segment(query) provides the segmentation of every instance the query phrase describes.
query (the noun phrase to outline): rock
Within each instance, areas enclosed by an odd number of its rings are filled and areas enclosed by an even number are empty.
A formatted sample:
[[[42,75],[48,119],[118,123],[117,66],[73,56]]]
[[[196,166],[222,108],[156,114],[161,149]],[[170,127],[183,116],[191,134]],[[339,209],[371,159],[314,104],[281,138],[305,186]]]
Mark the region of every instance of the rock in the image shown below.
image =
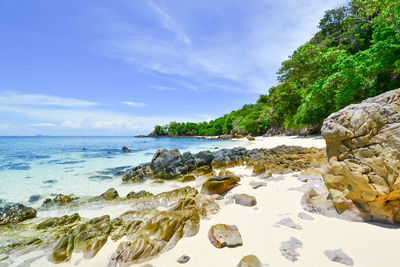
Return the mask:
[[[282,242],[280,248],[279,248],[281,252],[282,256],[283,256],[287,259],[293,262],[297,261],[298,257],[300,256],[296,249],[301,248],[302,248],[302,244],[303,245],[301,241],[293,237],[291,237],[289,241]]]
[[[248,141],[254,141],[255,139],[255,137],[249,136],[247,136]]]
[[[266,162],[264,161],[259,161],[254,165],[253,170],[253,175],[256,176],[262,174],[264,174],[266,171],[266,165],[265,167]]]
[[[295,229],[300,230],[303,228],[299,225],[295,224],[293,220],[292,219],[287,217],[282,219],[278,222],[277,222],[275,226],[280,227],[281,225],[284,226]]]
[[[179,258],[178,258],[177,262],[182,264],[187,263],[190,259],[190,257],[186,255],[183,255]]]
[[[321,131],[327,145],[327,152],[329,159],[329,163],[323,174],[325,183],[334,204],[339,213],[347,212],[354,213],[366,220],[371,220],[393,223],[400,223],[400,187],[398,181],[400,174],[400,89],[396,89],[366,100],[359,104],[351,105],[329,116],[324,122]]]
[[[299,213],[298,213],[297,217],[302,219],[305,220],[314,220],[314,218],[306,213],[302,212],[301,212]]]
[[[196,167],[199,167],[207,165],[211,165],[212,162],[214,158],[213,153],[207,150],[208,151],[202,151],[195,154],[194,156],[196,163]]]
[[[68,231],[68,233],[61,237],[53,249],[50,259],[53,263],[59,263],[70,259],[71,255],[73,251],[78,252],[83,252],[85,258],[91,258],[97,254],[97,253],[102,247],[105,244],[112,229],[109,215],[103,216],[92,219],[85,223],[80,224]]]
[[[210,229],[208,233],[208,237],[212,245],[216,247],[217,248],[221,248],[226,246],[229,247],[233,247],[240,246],[243,244],[241,236],[236,225],[216,224],[218,225],[213,225]]]
[[[123,152],[131,152],[131,150],[125,146],[123,146],[122,149]]]
[[[263,266],[260,260],[254,255],[248,255],[244,257],[243,257],[237,266],[238,267],[261,267]]]
[[[181,199],[173,208],[165,211],[158,211],[144,224],[134,234],[129,237],[129,241],[120,243],[116,252],[111,257],[109,266],[126,265],[133,264],[148,259],[168,250],[173,248],[182,237],[194,236],[199,230],[200,215],[206,214],[205,207],[201,207],[201,195],[197,195],[196,197],[192,198]]]
[[[176,177],[179,175],[184,174],[188,172],[188,166],[184,164],[183,157],[177,149],[169,150],[164,149],[162,150],[158,150],[151,161],[150,166],[154,174],[154,178],[167,179],[171,179]]]
[[[201,189],[201,193],[206,194],[212,195],[215,194],[221,194],[225,193],[233,188],[237,186],[240,179],[239,177],[231,176],[217,176],[209,179],[203,184]]]
[[[192,175],[184,175],[186,176],[182,177],[181,182],[188,182],[196,180],[196,177]]]
[[[219,176],[233,176],[235,175],[231,172],[225,169],[223,170],[221,170],[218,175]]]
[[[5,225],[13,223],[18,223],[28,219],[36,217],[37,210],[33,209],[34,208],[27,207],[21,204],[17,204],[15,205],[8,205],[2,208],[0,208],[0,225]]]
[[[100,198],[108,201],[117,199],[118,197],[119,199],[119,195],[116,189],[112,188],[109,189],[105,192],[100,195]]]
[[[235,203],[240,205],[245,206],[251,207],[256,205],[257,203],[256,198],[253,196],[246,194],[237,194],[235,198]]]
[[[49,218],[40,223],[35,226],[36,229],[41,230],[46,230],[49,228],[57,227],[75,223],[76,221],[77,223],[80,219],[80,217],[78,213],[73,213],[75,214],[69,215],[71,216],[65,215],[61,217],[55,217]]]
[[[344,264],[344,265],[353,266],[353,260],[347,255],[341,250],[343,249],[339,249],[335,250],[328,250],[323,253],[332,261]]]
[[[1,253],[0,256],[0,261],[2,261],[9,258],[9,256],[7,254],[3,253]]]
[[[215,200],[223,200],[224,198],[224,197],[218,194],[214,194],[210,196]]]
[[[249,184],[253,189],[257,189],[259,188],[268,185],[266,184],[268,183],[264,182],[250,181]]]
[[[58,194],[53,200],[54,203],[57,204],[67,204],[71,202],[72,200],[72,198],[70,196],[61,194]]]
[[[29,202],[33,203],[31,202],[37,202],[40,198],[42,196],[38,195],[32,195],[31,197],[30,195]]]
[[[122,181],[125,183],[139,183],[144,181],[148,178],[152,178],[154,175],[154,174],[149,163],[145,165],[136,167],[128,173],[123,176]]]
[[[128,193],[126,197],[126,199],[135,199],[147,197],[153,196],[153,194],[149,192],[142,190],[138,192],[133,192],[133,191]]]

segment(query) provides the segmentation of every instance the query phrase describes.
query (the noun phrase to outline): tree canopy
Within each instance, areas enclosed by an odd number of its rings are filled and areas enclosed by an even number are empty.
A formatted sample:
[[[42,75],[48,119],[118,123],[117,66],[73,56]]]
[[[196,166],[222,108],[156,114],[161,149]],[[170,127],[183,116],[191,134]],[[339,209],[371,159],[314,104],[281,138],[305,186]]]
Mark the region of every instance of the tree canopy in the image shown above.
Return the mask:
[[[257,103],[244,106],[240,109],[209,122],[193,123],[182,123],[172,122],[168,125],[155,127],[155,134],[160,135],[171,135],[175,136],[186,135],[214,135],[229,134],[233,131],[239,131],[245,134],[259,135],[265,133],[270,127],[283,127],[287,129],[295,129],[307,126],[320,126],[324,119],[332,113],[352,103],[358,103],[367,98],[400,87],[400,0],[354,0],[345,6],[327,11],[319,24],[319,31],[307,42],[294,51],[287,60],[282,63],[278,73],[278,84],[268,90],[268,94],[261,95]]]

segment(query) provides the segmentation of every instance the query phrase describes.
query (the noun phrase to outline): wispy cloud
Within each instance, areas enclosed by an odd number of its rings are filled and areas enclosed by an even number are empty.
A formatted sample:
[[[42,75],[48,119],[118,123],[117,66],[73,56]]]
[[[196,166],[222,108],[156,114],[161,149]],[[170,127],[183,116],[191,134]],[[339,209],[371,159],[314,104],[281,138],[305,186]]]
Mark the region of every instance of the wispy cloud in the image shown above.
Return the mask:
[[[167,38],[169,36],[139,28],[129,24],[129,18],[121,18],[121,24],[125,27],[115,35],[109,32],[109,42],[112,56],[119,58],[135,66],[141,71],[153,73],[187,83],[196,84],[195,88],[186,88],[193,91],[203,92],[210,90],[227,90],[246,93],[266,93],[267,89],[276,83],[276,73],[282,61],[286,59],[297,47],[309,39],[317,29],[318,22],[322,17],[325,10],[335,7],[346,1],[329,0],[325,1],[315,0],[304,1],[278,0],[264,1],[256,0],[250,4],[246,4],[239,2],[223,1],[219,2],[211,10],[209,3],[199,3],[188,5],[183,10],[187,13],[179,13],[176,8],[171,8],[174,4],[169,1],[148,1],[148,5],[153,14],[153,18],[162,25],[165,31],[172,33],[179,38]],[[213,20],[208,22],[201,15],[211,16]],[[220,11],[227,9],[233,10],[232,15]],[[197,34],[199,27],[203,31],[201,35]]]
[[[126,105],[132,106],[135,107],[145,107],[149,105],[146,103],[142,103],[130,101],[123,101],[122,103]]]
[[[98,103],[90,101],[72,98],[61,97],[42,94],[21,94],[14,92],[0,92],[0,104],[7,105],[21,105],[44,106],[49,106],[72,107],[87,107],[100,105]]]
[[[154,10],[158,16],[158,18],[163,27],[172,32],[178,37],[180,41],[182,41],[187,44],[191,44],[191,40],[190,39],[185,33],[181,25],[176,22],[169,14],[153,1],[152,0],[148,0],[147,2],[150,7]]]
[[[56,127],[57,125],[53,123],[33,123],[35,124],[30,124],[30,126],[35,127]]]

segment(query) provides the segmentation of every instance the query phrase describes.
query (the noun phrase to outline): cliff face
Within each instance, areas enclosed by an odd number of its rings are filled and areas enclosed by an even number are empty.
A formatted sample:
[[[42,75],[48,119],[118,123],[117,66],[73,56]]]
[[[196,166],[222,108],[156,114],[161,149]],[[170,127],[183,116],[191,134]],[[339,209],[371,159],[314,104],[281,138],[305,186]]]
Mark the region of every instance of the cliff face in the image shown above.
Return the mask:
[[[329,162],[323,175],[325,183],[336,209],[340,213],[347,211],[355,212],[366,219],[395,223],[400,223],[400,100],[400,88],[366,100],[359,104],[351,105],[329,116],[324,122],[321,131],[327,145],[327,151]]]

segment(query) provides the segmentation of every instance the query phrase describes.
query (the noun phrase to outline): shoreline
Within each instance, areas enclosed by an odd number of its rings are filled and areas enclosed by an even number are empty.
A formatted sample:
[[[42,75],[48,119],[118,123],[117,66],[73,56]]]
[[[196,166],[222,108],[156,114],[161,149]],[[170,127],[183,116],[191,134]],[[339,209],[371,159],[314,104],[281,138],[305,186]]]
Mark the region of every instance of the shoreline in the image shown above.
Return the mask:
[[[274,174],[268,178],[263,175],[252,175],[252,169],[245,166],[239,166],[226,169],[241,178],[240,185],[227,193],[223,200],[214,200],[220,206],[220,211],[200,221],[200,230],[194,237],[183,237],[176,246],[152,259],[131,266],[143,266],[143,264],[150,264],[155,267],[170,266],[183,266],[176,261],[182,255],[187,255],[191,258],[184,266],[236,266],[242,257],[251,254],[255,254],[265,266],[337,266],[336,262],[331,262],[324,254],[325,250],[341,249],[354,260],[354,266],[375,266],[382,261],[384,255],[388,263],[395,262],[395,253],[391,253],[391,258],[386,255],[385,244],[392,242],[395,249],[394,243],[400,236],[395,227],[380,227],[375,224],[350,222],[304,211],[300,203],[308,184],[298,177],[302,172],[293,172],[286,174]],[[82,253],[73,253],[70,261],[54,265],[42,254],[50,251],[32,251],[17,260],[21,263],[26,260],[32,261],[30,266],[106,266],[115,252],[120,242],[125,241],[126,237],[115,242],[109,239],[94,258],[84,259]],[[232,147],[243,147],[249,150],[259,148],[272,148],[280,145],[325,148],[325,141],[320,137],[276,136],[278,137],[257,137],[252,142],[244,138],[238,140]],[[211,226],[218,223],[231,224],[237,225],[243,240],[243,245],[238,247],[218,249],[212,246],[207,237],[207,232]],[[282,242],[288,241],[292,236],[303,242],[303,247],[298,249],[298,260],[292,262],[282,256],[279,248]],[[227,202],[231,195],[245,193],[256,197],[258,203],[253,207],[247,207]],[[299,230],[276,224],[281,220],[289,217],[297,225],[303,229]],[[116,204],[104,204],[105,208],[114,211],[110,215],[115,216],[124,212]],[[194,181],[180,185],[185,186],[191,186],[199,190],[206,178],[199,178]],[[253,182],[265,182],[267,185],[254,190],[250,185]],[[373,249],[378,251],[369,257],[364,255],[365,249]],[[314,220],[305,220],[298,217],[300,213],[308,214]],[[132,203],[120,203],[128,210]],[[372,236],[376,241],[373,245],[367,242]],[[361,239],[363,249],[358,248]],[[92,209],[93,215],[100,210]],[[348,236],[355,236],[350,241]],[[166,180],[165,185],[172,182]]]

